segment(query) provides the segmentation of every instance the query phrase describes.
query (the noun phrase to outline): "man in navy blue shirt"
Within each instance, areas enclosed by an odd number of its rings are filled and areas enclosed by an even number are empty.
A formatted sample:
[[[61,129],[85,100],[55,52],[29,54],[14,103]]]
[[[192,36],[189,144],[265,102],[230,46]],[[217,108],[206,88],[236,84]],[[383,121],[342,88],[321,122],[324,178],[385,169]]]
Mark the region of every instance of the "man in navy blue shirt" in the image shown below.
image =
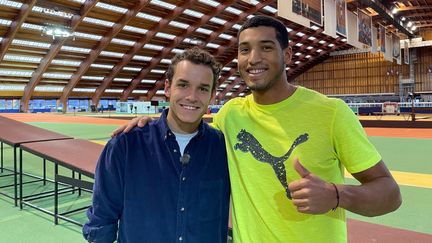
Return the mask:
[[[111,139],[100,156],[96,170],[92,205],[87,212],[89,220],[83,227],[84,237],[90,242],[102,242],[137,243],[146,242],[159,243],[178,242],[199,243],[226,242],[229,204],[229,182],[225,144],[222,133],[210,127],[202,121],[202,117],[215,93],[216,82],[220,72],[220,66],[210,54],[198,48],[192,48],[174,57],[167,73],[167,79],[165,83],[165,94],[170,100],[170,108],[164,111],[160,119],[152,122],[141,128],[134,128],[131,132],[122,134]]]

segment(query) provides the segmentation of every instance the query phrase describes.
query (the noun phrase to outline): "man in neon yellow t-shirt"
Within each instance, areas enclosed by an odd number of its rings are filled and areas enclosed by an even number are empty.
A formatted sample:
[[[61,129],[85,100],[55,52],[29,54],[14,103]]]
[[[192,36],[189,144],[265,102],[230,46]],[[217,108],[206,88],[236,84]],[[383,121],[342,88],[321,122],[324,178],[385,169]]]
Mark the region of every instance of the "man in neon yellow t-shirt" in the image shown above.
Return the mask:
[[[233,235],[235,243],[288,242],[347,242],[345,210],[367,216],[378,216],[395,210],[402,204],[399,188],[375,148],[368,140],[358,120],[343,101],[329,98],[311,90],[288,83],[285,68],[286,64],[290,62],[292,53],[288,45],[288,34],[285,26],[274,18],[262,16],[258,16],[247,20],[239,31],[238,38],[238,68],[241,76],[253,94],[244,98],[235,98],[226,103],[214,118],[214,125],[225,134],[231,182],[232,202]],[[361,184],[357,185],[343,185],[343,173],[345,167]],[[135,120],[130,127],[139,121]]]

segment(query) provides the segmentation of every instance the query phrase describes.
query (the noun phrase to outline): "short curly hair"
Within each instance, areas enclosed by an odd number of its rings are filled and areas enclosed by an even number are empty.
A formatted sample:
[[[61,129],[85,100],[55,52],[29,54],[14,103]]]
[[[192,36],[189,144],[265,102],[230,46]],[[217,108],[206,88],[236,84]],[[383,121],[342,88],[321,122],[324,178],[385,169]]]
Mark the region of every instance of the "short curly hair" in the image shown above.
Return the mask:
[[[212,69],[213,76],[213,80],[212,91],[214,91],[221,71],[221,66],[216,60],[213,55],[206,51],[197,47],[192,48],[188,49],[181,53],[177,53],[171,60],[171,63],[168,69],[167,74],[168,83],[172,84],[172,79],[174,75],[176,66],[180,61],[187,60],[195,64],[199,64],[207,66]]]

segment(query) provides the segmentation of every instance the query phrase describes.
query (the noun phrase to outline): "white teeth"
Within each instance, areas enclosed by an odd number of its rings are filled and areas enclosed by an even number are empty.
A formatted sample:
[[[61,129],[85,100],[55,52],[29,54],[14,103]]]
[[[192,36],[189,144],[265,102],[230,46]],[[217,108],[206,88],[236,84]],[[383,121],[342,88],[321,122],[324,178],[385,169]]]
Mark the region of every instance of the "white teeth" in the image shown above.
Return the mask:
[[[190,110],[195,110],[198,108],[196,107],[183,105],[183,108]]]
[[[253,69],[249,70],[249,73],[254,74],[256,74],[261,73],[265,71],[264,69]]]

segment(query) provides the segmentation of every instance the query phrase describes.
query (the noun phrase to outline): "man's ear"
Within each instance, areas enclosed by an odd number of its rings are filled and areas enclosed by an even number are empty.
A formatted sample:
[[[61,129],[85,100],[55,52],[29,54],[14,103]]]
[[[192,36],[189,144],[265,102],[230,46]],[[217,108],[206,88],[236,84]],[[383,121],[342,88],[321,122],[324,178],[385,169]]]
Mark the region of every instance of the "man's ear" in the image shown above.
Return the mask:
[[[291,63],[292,55],[292,50],[290,46],[289,46],[283,50],[284,52],[284,60],[286,65],[290,64]]]
[[[168,80],[169,79],[165,79],[165,83],[164,88],[165,96],[169,98],[170,96],[170,91],[171,85]]]

